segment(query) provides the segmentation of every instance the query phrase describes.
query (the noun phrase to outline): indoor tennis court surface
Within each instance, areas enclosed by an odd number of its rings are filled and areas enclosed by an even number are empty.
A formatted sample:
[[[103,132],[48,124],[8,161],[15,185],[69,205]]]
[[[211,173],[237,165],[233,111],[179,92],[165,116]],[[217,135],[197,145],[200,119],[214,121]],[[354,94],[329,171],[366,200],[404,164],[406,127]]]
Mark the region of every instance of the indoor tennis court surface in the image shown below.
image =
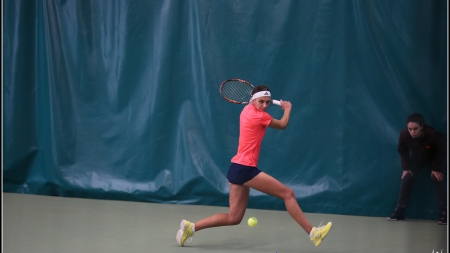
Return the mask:
[[[89,253],[145,253],[188,253],[215,252],[219,253],[232,252],[253,253],[272,252],[285,253],[295,252],[306,253],[314,252],[365,253],[380,252],[407,253],[416,252],[421,253],[448,252],[447,239],[447,226],[438,226],[436,221],[424,220],[413,220],[397,222],[387,221],[385,217],[368,217],[305,213],[315,227],[322,222],[333,221],[333,226],[329,234],[319,247],[315,247],[306,234],[290,217],[286,211],[279,211],[248,209],[242,224],[236,226],[207,229],[196,233],[193,241],[180,248],[174,239],[182,218],[194,221],[218,212],[227,212],[227,207],[163,204],[55,197],[10,193],[3,193],[3,252],[8,253]],[[251,228],[246,224],[246,220],[253,216],[258,219],[258,226]]]

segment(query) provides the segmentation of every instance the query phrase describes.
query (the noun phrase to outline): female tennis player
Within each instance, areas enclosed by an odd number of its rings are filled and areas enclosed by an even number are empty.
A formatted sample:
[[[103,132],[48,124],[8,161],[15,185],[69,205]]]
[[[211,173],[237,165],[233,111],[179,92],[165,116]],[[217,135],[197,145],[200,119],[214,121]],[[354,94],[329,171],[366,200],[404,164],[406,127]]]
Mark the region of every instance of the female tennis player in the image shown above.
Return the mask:
[[[250,188],[257,190],[284,200],[287,211],[291,216],[309,235],[312,242],[318,247],[331,228],[332,223],[330,222],[323,226],[313,227],[307,219],[296,200],[294,191],[283,184],[271,176],[259,170],[257,166],[262,140],[265,134],[267,127],[283,130],[287,127],[292,106],[289,101],[280,101],[281,107],[284,111],[283,115],[280,120],[272,118],[266,111],[271,101],[271,96],[269,88],[265,86],[257,86],[252,89],[251,98],[249,104],[245,106],[240,115],[240,131],[238,151],[236,155],[231,159],[232,163],[228,171],[228,179],[230,188],[229,199],[230,206],[229,213],[218,213],[193,223],[186,220],[182,220],[176,236],[176,240],[180,246],[184,246],[187,239],[191,238],[195,232],[208,228],[223,226],[227,226],[240,224],[244,216],[249,198]]]

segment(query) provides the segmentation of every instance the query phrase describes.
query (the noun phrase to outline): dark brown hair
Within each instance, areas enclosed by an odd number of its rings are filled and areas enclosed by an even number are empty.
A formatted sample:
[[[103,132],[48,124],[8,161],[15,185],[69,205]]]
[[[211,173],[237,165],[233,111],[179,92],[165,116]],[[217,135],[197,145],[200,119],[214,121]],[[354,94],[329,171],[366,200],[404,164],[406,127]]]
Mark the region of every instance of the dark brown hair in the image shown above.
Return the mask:
[[[262,91],[270,91],[270,90],[267,86],[263,85],[261,85],[254,87],[252,90],[252,96],[256,93]]]
[[[424,127],[426,124],[424,117],[420,114],[418,113],[414,113],[407,117],[406,124],[413,122],[419,124],[420,127]]]

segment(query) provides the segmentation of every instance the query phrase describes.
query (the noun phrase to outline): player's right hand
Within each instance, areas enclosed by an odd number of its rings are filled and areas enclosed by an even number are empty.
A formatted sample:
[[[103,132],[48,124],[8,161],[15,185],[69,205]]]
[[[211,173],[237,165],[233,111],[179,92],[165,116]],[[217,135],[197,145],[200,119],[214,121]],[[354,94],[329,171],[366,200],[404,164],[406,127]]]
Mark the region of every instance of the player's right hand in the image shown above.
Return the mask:
[[[280,100],[280,103],[283,110],[290,109],[292,108],[292,106],[291,102],[287,101]]]

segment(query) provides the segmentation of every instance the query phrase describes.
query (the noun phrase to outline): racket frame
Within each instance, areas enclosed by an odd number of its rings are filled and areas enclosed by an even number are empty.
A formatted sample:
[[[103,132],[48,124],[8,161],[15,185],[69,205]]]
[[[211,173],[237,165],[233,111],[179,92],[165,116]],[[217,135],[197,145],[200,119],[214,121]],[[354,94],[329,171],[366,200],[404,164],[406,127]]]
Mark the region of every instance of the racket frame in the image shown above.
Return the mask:
[[[222,91],[225,84],[230,81],[237,81],[243,83],[247,85],[251,88],[249,96],[251,96],[251,92],[254,87],[252,84],[247,81],[240,79],[236,78],[233,78],[226,80],[222,82],[219,88],[220,93],[223,98],[229,102],[236,104],[247,104],[250,102],[248,101],[244,101],[240,102],[240,101],[233,100],[225,96],[224,95]]]
[[[225,84],[230,81],[237,81],[245,84],[251,87],[249,96],[251,96],[251,90],[255,87],[250,83],[242,79],[235,78],[231,78],[222,82],[219,88],[219,91],[222,97],[229,102],[236,104],[247,104],[250,102],[248,101],[244,101],[240,102],[235,100],[233,100],[224,96],[222,91]],[[280,101],[271,99],[271,103],[276,105],[281,106],[281,105]]]

